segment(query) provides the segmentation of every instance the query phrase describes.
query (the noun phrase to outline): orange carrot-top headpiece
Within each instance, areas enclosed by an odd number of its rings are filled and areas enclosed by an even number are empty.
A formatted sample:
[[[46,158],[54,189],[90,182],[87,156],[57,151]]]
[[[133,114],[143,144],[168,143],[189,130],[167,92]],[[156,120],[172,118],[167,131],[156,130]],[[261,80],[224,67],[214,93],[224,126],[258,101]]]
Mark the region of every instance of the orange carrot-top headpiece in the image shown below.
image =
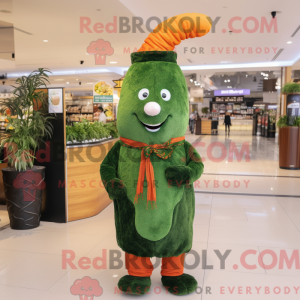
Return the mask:
[[[157,26],[149,35],[145,40],[138,52],[147,51],[173,51],[176,45],[180,44],[182,40],[190,38],[201,37],[205,35],[210,31],[211,27],[211,19],[207,16],[203,14],[197,13],[186,13],[184,14],[178,15],[168,19]]]

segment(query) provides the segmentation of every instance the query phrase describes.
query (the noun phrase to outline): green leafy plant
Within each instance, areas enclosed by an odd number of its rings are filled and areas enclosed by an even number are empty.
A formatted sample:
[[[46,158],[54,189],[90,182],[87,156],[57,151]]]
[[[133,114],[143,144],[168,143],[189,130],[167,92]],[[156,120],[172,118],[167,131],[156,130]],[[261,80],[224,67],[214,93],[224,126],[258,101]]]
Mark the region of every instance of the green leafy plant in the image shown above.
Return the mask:
[[[105,124],[101,122],[96,122],[92,123],[85,120],[82,122],[75,123],[71,126],[67,125],[66,130],[66,137],[67,141],[72,142],[76,142],[74,141],[81,142],[97,139],[95,140],[98,140],[111,137],[116,138],[119,136],[117,132],[116,125],[117,124],[113,122]]]
[[[288,118],[287,116],[283,116],[279,118],[277,122],[277,126],[280,128],[289,126],[288,123]]]
[[[294,126],[300,127],[300,117],[296,117],[294,121],[293,127]]]
[[[277,123],[277,125],[279,128],[291,126],[295,126],[300,127],[300,117],[291,116],[289,117],[285,115],[285,116],[280,117]]]
[[[282,91],[285,94],[300,93],[300,84],[296,83],[286,83],[283,88]]]
[[[56,118],[48,113],[48,101],[43,91],[37,91],[38,88],[45,87],[49,83],[48,76],[49,70],[41,68],[26,76],[16,79],[16,86],[14,86],[13,97],[1,100],[0,103],[1,108],[0,112],[10,114],[7,118],[6,134],[1,137],[1,150],[6,144],[7,148],[7,157],[9,165],[19,171],[34,167],[33,163],[36,151],[46,138],[51,138],[53,131],[53,127],[51,121]]]
[[[203,114],[207,114],[209,110],[209,108],[207,107],[203,107],[201,111],[202,111]]]

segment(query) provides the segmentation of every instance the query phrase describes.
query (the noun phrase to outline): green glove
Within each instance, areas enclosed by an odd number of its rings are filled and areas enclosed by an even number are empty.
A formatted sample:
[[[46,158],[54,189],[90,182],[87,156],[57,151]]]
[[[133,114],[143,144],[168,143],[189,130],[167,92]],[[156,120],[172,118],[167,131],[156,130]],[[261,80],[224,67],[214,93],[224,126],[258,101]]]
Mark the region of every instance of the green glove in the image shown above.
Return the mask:
[[[168,182],[170,186],[176,186],[180,187],[185,186],[190,184],[190,173],[191,169],[189,167],[185,166],[170,166],[165,170],[165,174]]]

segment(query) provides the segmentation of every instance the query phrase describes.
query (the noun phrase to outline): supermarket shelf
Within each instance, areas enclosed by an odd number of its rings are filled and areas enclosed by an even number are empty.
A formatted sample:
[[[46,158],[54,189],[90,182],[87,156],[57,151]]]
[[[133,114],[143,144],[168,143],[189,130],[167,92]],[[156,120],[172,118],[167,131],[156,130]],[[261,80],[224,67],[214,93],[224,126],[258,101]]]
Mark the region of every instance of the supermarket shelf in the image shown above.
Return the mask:
[[[68,111],[65,113],[70,114],[93,114],[93,112],[68,112]]]
[[[71,121],[71,120],[68,122],[73,122],[82,123],[82,121]],[[89,120],[83,119],[89,122],[94,122],[94,120]]]

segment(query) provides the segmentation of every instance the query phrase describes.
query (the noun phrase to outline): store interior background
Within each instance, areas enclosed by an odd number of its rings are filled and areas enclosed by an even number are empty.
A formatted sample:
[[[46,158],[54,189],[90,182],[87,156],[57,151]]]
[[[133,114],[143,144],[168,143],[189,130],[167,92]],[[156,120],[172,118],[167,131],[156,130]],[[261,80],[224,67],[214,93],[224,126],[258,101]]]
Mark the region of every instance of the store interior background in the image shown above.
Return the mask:
[[[15,79],[39,68],[48,68],[51,72],[49,88],[64,88],[66,109],[69,105],[92,106],[93,85],[102,80],[114,87],[114,81],[124,77],[131,64],[130,53],[137,51],[148,34],[145,22],[154,16],[160,19],[188,12],[204,13],[215,20],[219,17],[215,30],[202,38],[183,41],[176,49],[179,64],[185,76],[189,92],[189,113],[196,111],[203,118],[202,108],[211,106],[215,90],[250,89],[251,93],[244,96],[244,102],[254,103],[252,109],[256,107],[276,110],[276,118],[286,114],[286,96],[281,93],[285,83],[300,79],[300,37],[299,0],[254,0],[250,1],[240,0],[205,1],[117,0],[104,1],[94,0],[77,1],[71,0],[0,0],[0,99],[11,96]],[[212,252],[218,248],[223,254],[228,248],[233,251],[225,270],[220,269],[220,262],[215,255],[208,256],[207,265],[215,265],[213,270],[196,269],[187,271],[195,276],[201,287],[209,286],[218,291],[220,284],[230,287],[235,285],[237,294],[238,286],[299,286],[299,270],[259,268],[251,271],[241,266],[237,271],[233,264],[239,263],[241,254],[248,249],[253,249],[259,253],[270,248],[277,254],[284,248],[290,256],[292,249],[300,249],[300,170],[287,170],[279,168],[278,127],[275,138],[252,136],[251,131],[237,130],[226,136],[222,126],[223,119],[218,116],[220,129],[217,135],[190,134],[187,126],[186,140],[195,145],[201,156],[206,158],[204,173],[195,189],[196,210],[195,215],[193,249],[200,253],[203,249]],[[125,268],[118,270],[80,270],[62,269],[62,250],[71,249],[76,253],[76,266],[80,257],[97,258],[104,249],[118,249],[113,214],[113,203],[105,202],[99,214],[79,220],[82,216],[70,218],[68,223],[43,222],[37,229],[18,231],[10,229],[6,206],[0,203],[0,299],[46,299],[76,299],[70,292],[70,287],[76,279],[86,276],[97,279],[104,288],[104,296],[109,299],[119,296],[112,293],[119,278],[125,274]],[[249,144],[251,163],[234,159],[231,163],[228,156],[221,162],[207,159],[207,147],[215,142],[222,143],[228,152],[231,141],[240,149],[245,142]],[[113,55],[106,55],[104,65],[96,65],[95,56],[87,53],[88,45],[99,38],[109,41],[114,50]],[[277,33],[265,29],[261,34],[262,18],[271,23],[271,11],[276,11]],[[259,25],[254,33],[245,32],[242,23],[249,16],[256,18]],[[135,16],[145,21],[141,27],[144,33],[131,30]],[[228,21],[235,16],[241,17],[241,21],[234,21],[234,27],[243,31],[239,33],[229,32]],[[119,26],[122,17],[128,18],[131,29],[121,34]],[[98,21],[116,32],[97,32],[94,26]],[[211,295],[190,295],[198,299],[220,299],[218,292]],[[113,105],[117,108],[119,101],[119,92],[116,88],[113,93]],[[161,286],[158,268],[153,276],[153,285]],[[232,295],[228,293],[222,299],[244,299],[244,295]],[[91,21],[90,31],[82,30],[80,24]],[[87,197],[101,198],[92,189],[86,192]],[[213,157],[220,157],[222,151],[216,146],[212,152]],[[253,115],[236,114],[231,118],[242,119]],[[173,297],[165,294],[157,295],[152,292],[156,299]],[[79,192],[70,189],[75,197],[83,198]],[[3,130],[4,119],[0,117],[0,135]],[[249,264],[257,264],[257,257],[249,259]],[[86,173],[94,180],[89,164]],[[256,299],[265,299],[266,295],[252,295]],[[108,198],[104,189],[96,189],[101,194]],[[233,185],[237,180],[242,184],[237,188]],[[249,28],[253,29],[255,24],[249,20]],[[158,22],[152,21],[150,25],[153,29]],[[4,191],[0,189],[0,198],[4,198]],[[223,186],[224,182],[231,183],[230,187]],[[98,175],[99,162],[95,169]],[[88,201],[86,208],[92,207]],[[188,263],[194,263],[190,257]]]
[[[120,16],[128,18],[131,28],[134,17],[139,16],[145,21],[154,16],[161,18],[165,15],[175,15],[184,11],[189,7],[197,11],[202,11],[213,18],[220,17],[214,32],[200,39],[190,39],[176,47],[178,62],[186,76],[190,94],[190,103],[201,112],[201,108],[209,105],[209,93],[215,89],[240,88],[251,90],[250,98],[265,102],[277,104],[277,110],[280,105],[280,88],[269,92],[263,90],[263,79],[262,72],[269,75],[269,79],[277,79],[276,86],[281,87],[281,80],[285,81],[284,67],[289,67],[286,77],[290,79],[297,78],[297,72],[300,68],[298,48],[299,38],[297,12],[290,6],[286,7],[281,3],[274,3],[273,11],[277,11],[277,23],[278,33],[270,32],[259,33],[263,22],[261,18],[265,17],[269,23],[271,18],[270,4],[255,0],[249,8],[244,3],[232,0],[216,6],[209,3],[196,4],[192,1],[171,6],[167,3],[156,1],[143,1],[143,6],[137,6],[133,0],[113,0],[108,3],[99,3],[94,0],[89,0],[86,8],[81,3],[68,0],[62,2],[57,0],[51,1],[46,12],[33,0],[26,1],[16,0],[2,0],[0,15],[1,41],[0,46],[0,76],[8,73],[8,79],[0,81],[0,93],[10,93],[14,79],[39,67],[49,68],[53,73],[50,80],[52,87],[66,87],[66,92],[76,96],[89,96],[92,91],[92,84],[104,79],[114,85],[113,81],[125,75],[130,63],[130,53],[136,51],[147,34],[131,30],[125,33],[119,33]],[[94,55],[89,55],[86,50],[89,44],[101,37],[110,42],[114,50],[114,54],[106,57],[105,65],[95,65]],[[234,26],[242,29],[242,33],[232,33],[227,29],[225,33],[221,30],[228,27],[228,20],[234,16],[240,16],[243,20],[249,16],[255,16],[260,27],[252,34],[246,33],[241,21],[235,21]],[[93,26],[98,22],[112,25],[98,34]],[[80,27],[80,22],[86,23],[89,19],[91,23],[89,31]],[[55,14],[55,22],[45,22],[53,16]],[[32,4],[34,10],[27,12],[26,8]],[[118,102],[117,90],[115,91],[114,102]],[[249,21],[249,29],[254,28],[254,23]],[[259,55],[254,52],[258,48],[263,50]],[[247,53],[248,47],[252,48],[254,53]],[[247,47],[244,54],[239,47]],[[233,46],[238,48],[237,55],[233,50]],[[147,33],[146,25],[140,27]],[[192,79],[197,82],[197,86],[188,79]],[[159,3],[160,13],[155,7]],[[156,26],[154,20],[150,26]]]
[[[138,16],[146,20],[153,16],[159,17],[175,15],[186,11],[186,7],[193,7],[194,11],[202,12],[214,18],[220,16],[215,32],[200,39],[190,39],[176,47],[178,62],[185,76],[189,92],[190,113],[195,111],[202,117],[207,117],[201,112],[204,107],[212,108],[210,103],[215,100],[213,90],[242,89],[250,89],[251,93],[244,96],[244,103],[249,102],[253,103],[253,108],[276,109],[277,118],[285,113],[284,97],[281,93],[282,86],[296,78],[300,78],[299,40],[298,13],[292,6],[284,6],[282,2],[275,5],[271,11],[269,3],[256,0],[252,1],[252,5],[247,7],[241,2],[231,0],[216,7],[209,3],[196,4],[190,1],[172,6],[165,2],[155,1],[143,1],[143,6],[135,5],[135,1],[131,0],[112,1],[100,3],[94,0],[89,0],[85,8],[81,2],[53,0],[47,5],[47,9],[33,0],[0,0],[0,82],[0,98],[10,97],[15,79],[40,67],[48,68],[52,71],[49,88],[59,87],[65,89],[65,102],[68,115],[74,121],[77,116],[68,112],[68,105],[87,106],[87,111],[92,111],[92,97],[94,84],[102,80],[114,87],[115,81],[125,76],[130,64],[130,54],[138,49],[146,35],[138,31],[125,33],[107,32],[111,30],[119,31],[120,16],[127,17],[132,26],[133,17]],[[227,31],[223,33],[222,28],[227,28],[228,19],[237,15],[244,19],[249,16],[256,16],[261,27],[262,16],[270,22],[272,10],[277,11],[277,25],[279,32],[249,34],[244,30],[238,34]],[[86,52],[89,44],[100,38],[110,42],[114,50],[113,55],[105,55],[105,65],[95,65],[95,57]],[[119,92],[116,88],[113,93],[113,104],[115,108],[114,118],[117,119],[117,108],[119,100]],[[97,34],[94,24],[101,21],[109,29]],[[9,222],[5,206],[1,206],[2,212],[1,219],[2,225]],[[223,122],[224,114],[219,114],[219,135],[224,133]],[[236,114],[232,114],[232,119],[252,118],[251,114]],[[251,130],[245,132],[242,128],[230,134],[243,135],[251,135]],[[249,47],[263,50],[260,54],[246,53]],[[91,21],[89,32],[79,24]],[[233,46],[238,48],[238,53],[233,53]],[[159,5],[161,12],[157,12],[155,4]],[[83,116],[92,120],[93,114]],[[3,130],[4,121],[2,117],[0,124]],[[245,54],[239,47],[246,47]],[[249,28],[253,28],[254,24],[250,21]],[[147,33],[144,23],[141,27]],[[261,7],[259,15],[256,7]],[[234,26],[242,26],[237,21]],[[29,5],[35,8],[28,11]],[[153,21],[151,26],[156,26]]]

